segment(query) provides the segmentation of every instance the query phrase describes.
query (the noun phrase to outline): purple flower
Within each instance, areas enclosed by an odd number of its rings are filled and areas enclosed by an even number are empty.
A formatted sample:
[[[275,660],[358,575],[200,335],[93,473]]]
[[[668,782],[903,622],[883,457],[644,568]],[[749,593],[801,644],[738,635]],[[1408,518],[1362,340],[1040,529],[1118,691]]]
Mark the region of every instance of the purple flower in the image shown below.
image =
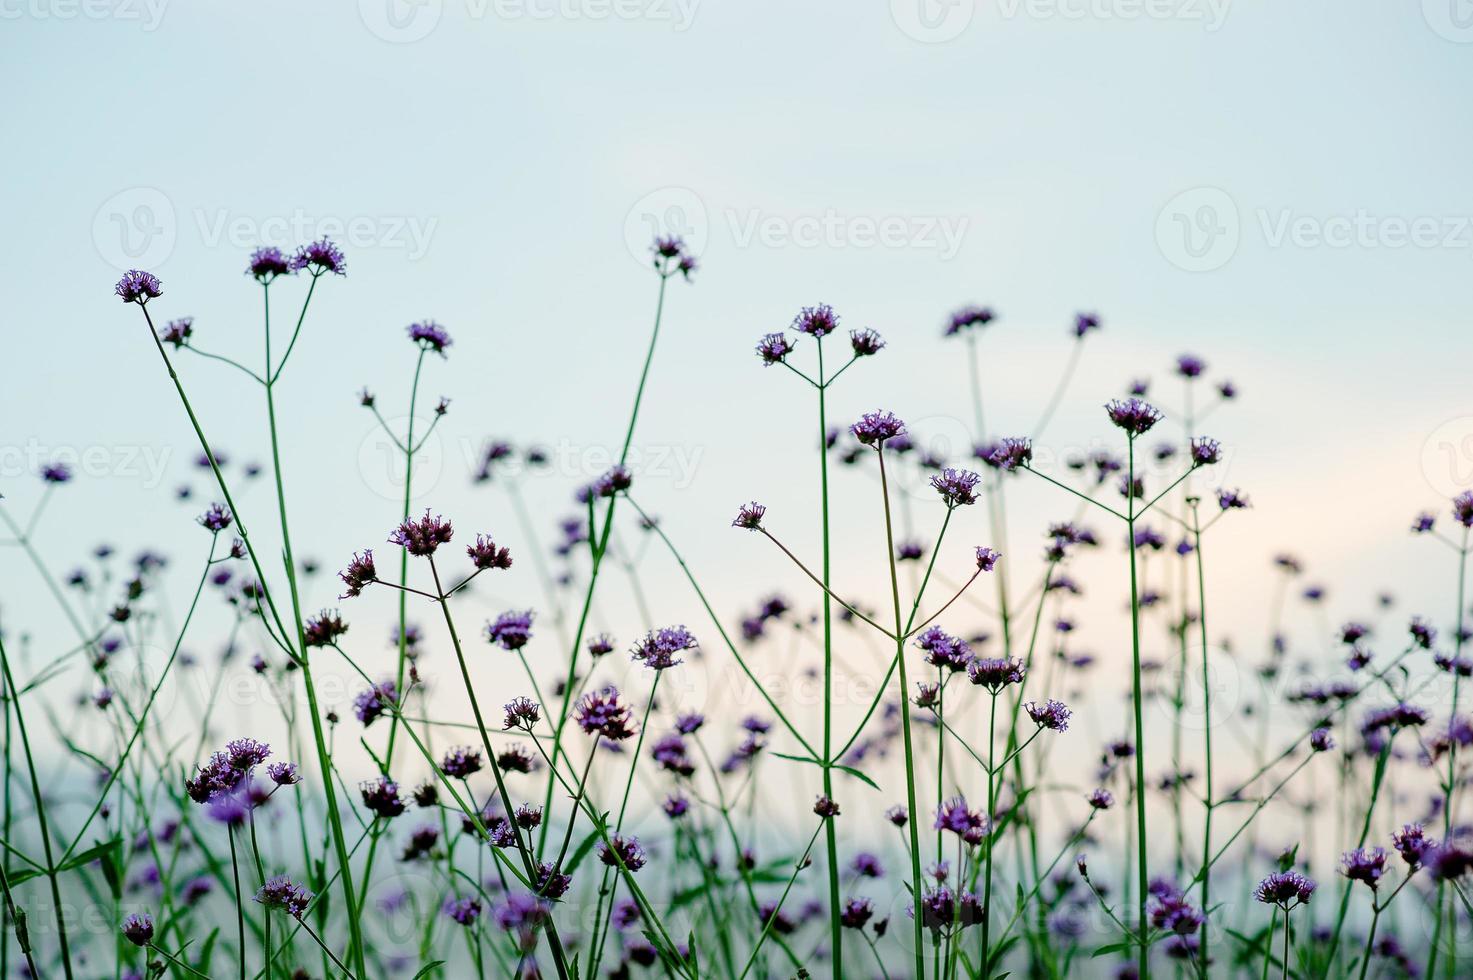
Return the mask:
[[[864,898],[846,900],[840,914],[840,922],[843,927],[853,929],[861,929],[871,918],[873,914],[873,904],[869,899]]]
[[[452,340],[445,329],[431,319],[411,324],[407,329],[408,337],[423,350],[427,351],[431,350],[444,356],[444,349],[452,344]]]
[[[72,471],[65,463],[54,462],[45,465],[41,468],[40,475],[43,482],[53,485],[59,485],[69,482],[72,478]]]
[[[1392,833],[1392,845],[1408,866],[1415,868],[1421,864],[1428,850],[1435,846],[1435,842],[1426,836],[1423,826],[1418,823],[1404,825],[1399,831]]]
[[[526,746],[519,743],[514,743],[501,750],[497,757],[496,763],[498,769],[504,772],[515,772],[523,774],[529,774],[540,768],[540,761]]]
[[[1413,533],[1426,533],[1433,530],[1435,523],[1435,517],[1432,513],[1423,512],[1416,517],[1412,526]]]
[[[965,641],[946,632],[938,626],[933,625],[920,632],[915,643],[926,655],[925,660],[933,666],[946,668],[954,672],[966,669],[973,658],[972,652]]]
[[[475,924],[482,912],[482,905],[478,898],[470,897],[460,897],[458,898],[447,898],[442,907],[444,914],[460,925],[468,927]]]
[[[612,652],[615,646],[613,638],[608,633],[602,633],[594,636],[589,640],[587,646],[590,656],[597,658]]]
[[[1082,338],[1091,331],[1099,329],[1101,325],[1100,317],[1093,313],[1077,313],[1075,319],[1073,331],[1077,338]]]
[[[1318,886],[1313,880],[1297,871],[1289,871],[1271,873],[1261,881],[1255,891],[1255,899],[1260,903],[1277,905],[1287,912],[1299,904],[1307,903]]]
[[[400,795],[398,784],[386,775],[380,775],[374,779],[363,781],[359,787],[364,805],[378,817],[392,818],[402,814],[406,808],[405,802]]]
[[[1221,446],[1217,440],[1205,437],[1192,438],[1190,454],[1194,465],[1200,466],[1217,463],[1221,458]]]
[[[600,736],[615,741],[621,741],[634,735],[636,731],[628,706],[621,702],[618,690],[610,685],[600,691],[586,693],[579,700],[575,709],[574,718],[585,733]]]
[[[1071,710],[1061,702],[1049,698],[1044,704],[1040,705],[1036,702],[1030,701],[1024,705],[1025,709],[1034,722],[1042,728],[1046,728],[1058,732],[1067,731],[1069,718],[1072,714]]]
[[[1416,645],[1424,649],[1431,649],[1437,634],[1435,628],[1418,615],[1412,619],[1409,625],[1409,631]]]
[[[1379,878],[1385,873],[1386,851],[1380,847],[1361,848],[1342,854],[1343,873],[1350,880],[1364,882],[1374,890],[1378,887]]]
[[[1220,489],[1217,494],[1218,503],[1221,510],[1242,509],[1249,507],[1250,503],[1248,497],[1235,488],[1229,489]]]
[[[968,305],[957,310],[950,315],[944,332],[944,336],[954,336],[974,327],[984,327],[996,318],[992,308],[973,306]]]
[[[904,827],[909,819],[908,812],[905,806],[901,804],[896,804],[886,809],[884,813],[885,819],[893,825],[897,827]]]
[[[1184,378],[1193,379],[1199,377],[1206,369],[1205,362],[1200,358],[1190,354],[1184,354],[1177,357],[1176,366],[1177,373]]]
[[[477,570],[505,569],[510,568],[513,562],[508,548],[498,548],[490,537],[478,534],[473,545],[467,547],[467,553]]]
[[[276,762],[267,766],[267,776],[278,786],[292,785],[300,782],[302,778],[298,766],[295,762]]]
[[[1195,934],[1201,926],[1204,920],[1202,912],[1193,906],[1179,890],[1167,883],[1167,887],[1159,890],[1149,903],[1149,915],[1154,926],[1182,936]]]
[[[970,845],[977,845],[983,840],[988,821],[982,814],[968,808],[965,798],[958,796],[946,800],[939,806],[932,828],[939,831],[949,831],[957,835]]]
[[[472,747],[458,747],[448,750],[442,760],[441,769],[447,777],[458,779],[464,779],[481,770],[483,763],[481,751]]]
[[[698,646],[696,639],[684,626],[672,626],[649,632],[633,648],[631,658],[654,670],[668,669],[682,662],[676,655],[687,650],[696,650]]]
[[[975,555],[977,566],[981,571],[988,572],[992,571],[1002,554],[990,547],[980,546],[975,549]]]
[[[232,827],[242,826],[251,814],[251,805],[241,792],[227,792],[213,797],[206,805],[206,812],[209,817],[219,823]]]
[[[621,866],[631,872],[637,872],[647,863],[647,855],[635,836],[625,837],[619,834],[614,834],[605,842],[600,845],[599,855],[601,862],[608,866],[617,868]]]
[[[294,882],[286,875],[282,874],[267,880],[255,895],[255,901],[271,909],[282,910],[299,919],[305,912],[314,895],[303,886]]]
[[[1433,878],[1439,881],[1453,880],[1462,876],[1473,868],[1473,850],[1467,843],[1454,841],[1444,841],[1443,843],[1428,848],[1424,855],[1424,862]]]
[[[1033,449],[1029,438],[1004,438],[984,456],[985,461],[996,467],[1006,471],[1012,471],[1020,467],[1027,467],[1033,459]]]
[[[886,343],[876,331],[867,328],[859,331],[851,331],[851,347],[855,357],[872,356],[887,345]]]
[[[1452,514],[1455,521],[1466,528],[1473,528],[1473,491],[1465,491],[1452,500]]]
[[[1114,804],[1114,799],[1111,793],[1107,789],[1100,787],[1092,791],[1088,797],[1088,801],[1093,809],[1100,810],[1108,809]]]
[[[543,862],[539,865],[534,881],[537,886],[538,894],[554,899],[562,897],[570,886],[572,881],[571,876],[560,872],[555,866],[548,862]]]
[[[973,684],[984,687],[994,694],[1010,684],[1022,683],[1027,667],[1017,658],[976,658],[967,667],[968,676]]]
[[[505,720],[504,729],[519,728],[529,730],[540,720],[540,704],[524,696],[514,698],[504,706],[505,712]]]
[[[981,478],[979,474],[972,471],[947,468],[940,474],[931,477],[930,484],[940,495],[949,508],[973,504],[977,499],[976,488]]]
[[[1163,417],[1160,411],[1138,398],[1132,397],[1125,400],[1113,400],[1105,406],[1109,417],[1112,423],[1125,431],[1133,438],[1147,432]]]
[[[152,917],[146,913],[140,914],[134,913],[124,918],[121,924],[121,932],[126,939],[135,945],[141,947],[148,946],[154,936],[154,923]]]
[[[827,796],[821,795],[816,799],[813,809],[813,813],[823,818],[830,819],[840,815],[840,807],[833,799]]]
[[[508,611],[499,615],[496,620],[487,624],[486,631],[488,641],[510,651],[517,651],[530,641],[533,616],[531,609],[523,611]]]
[[[307,245],[299,247],[291,261],[292,268],[296,270],[307,269],[314,277],[328,271],[338,275],[346,275],[346,261],[340,249],[327,238],[324,237]]]
[[[885,440],[904,434],[906,430],[905,423],[889,412],[876,411],[863,414],[859,421],[850,427],[850,431],[862,444],[877,447],[882,446]]]
[[[619,492],[629,489],[632,484],[632,476],[630,472],[625,466],[616,464],[594,481],[592,489],[600,497],[609,498],[614,496]]]
[[[756,352],[763,362],[764,366],[770,366],[784,361],[785,357],[795,349],[795,345],[781,332],[774,332],[765,335],[756,346]]]
[[[1313,730],[1310,735],[1310,744],[1313,751],[1318,752],[1328,751],[1334,748],[1335,744],[1331,731],[1328,727],[1321,727]]]
[[[791,326],[795,331],[821,338],[833,332],[839,326],[839,317],[828,304],[820,304],[816,306],[802,308],[795,317]]]
[[[126,304],[136,302],[140,305],[146,305],[149,299],[155,298],[161,295],[161,282],[155,275],[139,270],[130,270],[116,283],[115,292]]]
[[[355,716],[365,728],[369,726],[384,713],[391,710],[397,703],[398,695],[396,682],[392,679],[385,679],[354,697],[353,708]]]
[[[431,556],[440,544],[448,543],[453,535],[452,523],[437,515],[432,517],[427,508],[422,519],[406,521],[393,531],[387,541],[402,546],[412,555],[421,556]]]
[[[367,548],[361,555],[355,552],[349,564],[338,576],[345,584],[348,590],[338,598],[343,599],[359,596],[366,585],[378,581],[372,550]]]
[[[765,506],[755,502],[752,502],[741,507],[731,526],[752,530],[760,530],[762,521],[766,510]]]
[[[291,262],[281,249],[275,246],[264,246],[254,250],[251,255],[246,273],[262,283],[268,283],[278,276],[290,274],[295,271]]]
[[[192,329],[193,317],[183,317],[167,322],[159,337],[163,342],[168,343],[178,349],[187,344],[188,340],[192,335]]]

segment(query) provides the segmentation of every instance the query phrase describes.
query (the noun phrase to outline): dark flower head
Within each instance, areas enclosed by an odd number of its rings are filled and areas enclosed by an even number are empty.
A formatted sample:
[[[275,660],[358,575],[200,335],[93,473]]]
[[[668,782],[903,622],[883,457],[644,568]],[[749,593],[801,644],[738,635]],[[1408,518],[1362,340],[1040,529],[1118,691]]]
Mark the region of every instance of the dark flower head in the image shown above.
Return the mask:
[[[361,555],[356,552],[348,565],[339,575],[346,586],[346,592],[338,598],[343,599],[359,596],[364,587],[378,580],[372,549],[366,549]]]
[[[1196,909],[1176,887],[1168,882],[1162,882],[1166,887],[1157,891],[1148,904],[1148,911],[1153,926],[1174,933],[1179,936],[1186,936],[1195,934],[1203,923],[1204,917],[1200,910]]]
[[[449,542],[454,534],[451,522],[437,515],[432,517],[427,508],[424,516],[417,520],[412,519],[404,522],[392,532],[388,539],[390,543],[404,547],[410,554],[418,556],[428,556],[433,554],[439,545]]]
[[[155,276],[142,270],[128,270],[115,286],[115,293],[126,303],[136,302],[140,305],[144,305],[151,299],[161,295],[161,281]]]
[[[444,914],[460,925],[468,927],[474,925],[481,915],[482,911],[481,901],[474,897],[458,897],[456,898],[447,898],[442,907]]]
[[[443,356],[445,348],[452,344],[452,340],[445,329],[431,319],[411,324],[407,329],[407,333],[410,339],[423,350],[436,352]]]
[[[1431,649],[1437,634],[1435,629],[1423,617],[1413,617],[1409,626],[1409,631],[1416,645],[1424,649]]]
[[[851,346],[855,357],[869,356],[874,355],[887,344],[876,331],[867,328],[859,331],[851,331]]]
[[[1114,804],[1114,799],[1111,793],[1106,789],[1102,787],[1094,790],[1088,795],[1088,801],[1092,808],[1099,810],[1109,809]]]
[[[1361,848],[1347,852],[1342,857],[1343,872],[1348,879],[1365,883],[1374,890],[1378,887],[1378,883],[1385,870],[1386,852],[1381,846],[1372,848]]]
[[[1452,514],[1455,521],[1466,528],[1473,528],[1473,491],[1465,491],[1452,500]]]
[[[685,243],[682,237],[674,235],[656,237],[651,247],[652,251],[658,259],[677,259],[685,252]]]
[[[498,753],[496,761],[497,768],[503,772],[514,772],[522,774],[527,774],[537,771],[540,767],[540,761],[526,746],[520,743],[513,743],[505,747]]]
[[[267,774],[273,783],[279,786],[293,785],[300,782],[302,778],[297,764],[293,762],[276,762],[267,766]]]
[[[1026,672],[1026,666],[1017,658],[975,658],[967,666],[968,677],[973,684],[984,687],[995,694],[1008,685],[1021,683]]]
[[[784,358],[794,350],[795,345],[781,332],[774,332],[765,335],[756,346],[756,352],[763,361],[764,366],[770,366],[774,364],[783,362]]]
[[[1468,873],[1473,867],[1473,850],[1466,842],[1456,841],[1445,841],[1439,845],[1431,846],[1424,852],[1423,860],[1429,872],[1435,880],[1442,881],[1454,880]]]
[[[1270,874],[1260,882],[1255,891],[1255,898],[1259,903],[1276,905],[1287,911],[1301,904],[1307,903],[1318,886],[1313,880],[1297,871],[1290,870]]]
[[[939,831],[949,831],[961,837],[967,844],[978,845],[984,837],[988,821],[981,813],[968,808],[965,798],[958,796],[946,800],[939,806],[932,828]]]
[[[927,662],[933,666],[944,667],[954,672],[964,670],[973,659],[973,655],[967,643],[960,638],[947,633],[939,626],[933,625],[928,627],[917,636],[916,645],[925,652]]]
[[[128,941],[139,947],[147,946],[152,940],[154,933],[154,923],[152,917],[146,913],[140,914],[134,913],[124,918],[121,925],[121,932]]]
[[[1222,400],[1233,400],[1237,395],[1237,389],[1234,383],[1229,380],[1224,380],[1218,384],[1217,389]]]
[[[814,805],[813,810],[815,814],[826,819],[830,819],[840,815],[840,806],[830,797],[821,795],[817,799]]]
[[[511,567],[513,562],[508,549],[504,547],[498,548],[489,536],[478,534],[474,544],[467,547],[467,553],[477,570],[506,569]]]
[[[1310,737],[1310,744],[1313,751],[1318,752],[1328,751],[1334,748],[1335,743],[1331,731],[1328,727],[1322,727],[1312,730]]]
[[[839,317],[827,303],[811,307],[805,307],[796,315],[791,328],[798,332],[821,338],[833,332],[839,326]]]
[[[1184,378],[1193,379],[1199,377],[1206,369],[1205,362],[1200,358],[1190,354],[1184,354],[1177,357],[1176,366],[1177,373]]]
[[[505,714],[505,720],[504,729],[519,728],[529,730],[540,720],[540,705],[529,698],[523,696],[515,698],[504,706]]]
[[[177,349],[185,346],[192,335],[192,329],[193,317],[182,317],[168,322],[160,333],[160,338],[163,342],[171,344]]]
[[[966,306],[957,310],[950,315],[944,332],[945,336],[954,336],[975,327],[984,327],[995,319],[995,313],[990,307]]]
[[[1095,313],[1077,313],[1073,327],[1073,333],[1078,338],[1082,338],[1092,331],[1100,328],[1102,319]]]
[[[1392,845],[1407,865],[1414,868],[1419,866],[1429,848],[1435,846],[1435,842],[1426,836],[1423,826],[1419,824],[1406,824],[1398,831],[1392,834]]]
[[[392,679],[384,679],[377,684],[358,694],[354,699],[353,708],[354,714],[364,727],[368,727],[384,713],[393,709],[399,699],[396,682]]]
[[[666,797],[661,808],[668,818],[675,820],[683,816],[689,811],[690,803],[686,797],[679,795],[672,795]]]
[[[1412,526],[1413,533],[1426,533],[1432,531],[1435,525],[1435,517],[1432,513],[1423,512],[1416,517]]]
[[[1004,438],[986,455],[985,461],[996,467],[1006,471],[1011,471],[1021,467],[1025,467],[1033,460],[1033,450],[1030,438]]]
[[[327,238],[323,237],[315,242],[299,247],[292,259],[291,263],[294,270],[306,269],[315,276],[327,272],[342,275],[346,275],[346,260],[340,249]]]
[[[654,670],[663,670],[684,662],[676,657],[684,651],[697,649],[698,645],[694,636],[683,626],[672,626],[649,632],[633,648],[631,658]]]
[[[406,804],[400,795],[398,784],[387,776],[381,775],[376,778],[360,783],[360,791],[364,805],[378,817],[392,818],[402,814],[406,808]]]
[[[586,734],[598,735],[616,742],[632,737],[636,732],[629,707],[621,701],[618,690],[610,685],[597,692],[588,692],[577,702],[574,718]]]
[[[441,769],[447,777],[458,779],[464,779],[481,770],[483,766],[483,760],[481,751],[472,747],[457,747],[447,751],[442,760]]]
[[[534,613],[530,610],[504,612],[487,625],[486,631],[489,642],[500,646],[504,649],[511,651],[519,650],[527,644],[531,637],[531,628]]]
[[[621,866],[631,872],[639,871],[647,862],[647,854],[634,836],[626,837],[615,833],[604,843],[600,845],[599,855],[601,862],[608,866],[617,868]]]
[[[229,509],[220,504],[216,503],[206,510],[197,520],[204,527],[214,533],[220,533],[229,527],[233,521],[233,516]]]
[[[988,572],[992,571],[1002,554],[990,547],[980,546],[975,549],[975,555],[977,566],[981,571]]]
[[[885,440],[899,436],[906,431],[905,423],[889,412],[876,411],[864,414],[849,430],[863,445],[882,446]]]
[[[286,875],[282,874],[267,880],[255,895],[255,901],[271,909],[285,911],[294,917],[301,918],[313,898],[313,894],[303,886],[294,882]]]
[[[940,495],[948,507],[953,507],[973,504],[977,499],[977,487],[981,478],[979,474],[972,471],[947,468],[940,473],[931,477],[930,484]]]
[[[884,813],[885,819],[893,825],[897,827],[904,827],[908,821],[908,812],[905,806],[901,804],[896,804],[886,809]]]
[[[615,646],[613,638],[607,632],[596,635],[589,640],[587,645],[589,653],[592,657],[597,658],[612,652]]]
[[[676,730],[682,734],[695,734],[705,723],[705,717],[701,714],[692,712],[680,715],[676,721]]]
[[[1219,489],[1217,496],[1220,509],[1224,511],[1232,509],[1243,509],[1250,506],[1249,498],[1236,488],[1228,489]]]
[[[264,246],[254,250],[251,255],[246,273],[260,282],[268,283],[276,277],[290,274],[295,271],[290,259],[276,246]]]
[[[1067,731],[1069,719],[1072,714],[1071,710],[1061,702],[1053,699],[1049,699],[1041,705],[1036,702],[1028,702],[1024,705],[1025,709],[1034,722],[1042,728],[1046,728],[1058,732]]]
[[[58,462],[45,464],[41,469],[40,475],[43,482],[53,485],[59,485],[69,482],[72,478],[72,471],[66,464]]]
[[[1162,417],[1162,412],[1138,398],[1132,397],[1125,400],[1113,400],[1105,406],[1111,422],[1128,433],[1132,438],[1148,432]]]
[[[538,894],[553,899],[561,898],[573,882],[571,876],[560,872],[551,862],[542,862],[538,867],[534,882],[537,886]]]
[[[1217,440],[1205,437],[1191,439],[1191,457],[1194,464],[1199,466],[1217,463],[1221,458],[1221,449],[1220,444]]]
[[[752,502],[741,507],[731,526],[753,530],[761,529],[761,522],[765,514],[766,507],[756,502]]]

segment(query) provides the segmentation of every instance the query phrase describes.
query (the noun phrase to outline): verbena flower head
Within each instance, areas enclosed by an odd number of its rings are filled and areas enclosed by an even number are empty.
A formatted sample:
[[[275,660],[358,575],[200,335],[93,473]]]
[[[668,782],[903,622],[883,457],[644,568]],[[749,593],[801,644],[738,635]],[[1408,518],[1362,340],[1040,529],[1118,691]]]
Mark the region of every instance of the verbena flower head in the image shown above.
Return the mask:
[[[1030,438],[1004,438],[996,446],[992,447],[985,457],[985,461],[996,467],[1006,471],[1012,471],[1020,467],[1026,467],[1033,460],[1033,450]]]
[[[1435,525],[1435,515],[1427,512],[1423,512],[1416,517],[1413,523],[1412,528],[1413,533],[1427,533],[1432,531]]]
[[[1393,847],[1409,867],[1415,868],[1421,865],[1428,850],[1435,845],[1434,841],[1426,836],[1423,826],[1419,823],[1405,824],[1401,829],[1392,834]]]
[[[346,587],[346,591],[338,598],[343,599],[359,596],[364,587],[378,580],[372,549],[366,549],[361,555],[355,551],[353,558],[345,569],[338,574]]]
[[[954,336],[974,328],[984,327],[996,318],[994,311],[988,307],[974,306],[969,305],[956,310],[950,315],[944,331],[944,336]]]
[[[836,817],[841,814],[839,804],[830,797],[825,795],[820,795],[816,800],[813,808],[813,812],[822,818],[829,819]]]
[[[115,293],[126,303],[137,303],[144,306],[151,299],[161,295],[161,281],[155,276],[142,270],[128,270],[116,284]]]
[[[1332,750],[1335,744],[1331,730],[1327,727],[1321,727],[1313,730],[1310,735],[1310,744],[1313,752],[1322,752]]]
[[[482,906],[480,900],[474,897],[452,897],[446,899],[441,909],[445,915],[460,925],[469,927],[475,924],[482,914]]]
[[[276,762],[268,765],[266,771],[272,782],[279,786],[293,785],[301,782],[302,778],[298,764],[294,762]]]
[[[606,633],[600,633],[589,639],[587,646],[590,656],[596,659],[613,651],[615,645],[613,637]]]
[[[977,499],[977,487],[981,478],[979,474],[972,471],[947,468],[940,473],[931,477],[930,484],[940,495],[948,507],[954,507],[973,504]]]
[[[1451,507],[1453,519],[1459,524],[1466,528],[1473,528],[1473,491],[1465,491],[1453,499]]]
[[[1218,490],[1217,497],[1220,509],[1224,511],[1235,509],[1244,509],[1250,506],[1249,498],[1239,490],[1235,488],[1224,488]]]
[[[888,411],[875,411],[863,414],[860,419],[850,427],[850,431],[862,444],[879,447],[887,440],[905,433],[905,423]]]
[[[1305,875],[1295,870],[1271,873],[1261,881],[1255,890],[1255,898],[1259,903],[1276,905],[1287,912],[1298,905],[1308,903],[1318,884]]]
[[[869,921],[873,914],[873,903],[868,898],[848,899],[840,912],[840,923],[844,928],[855,929],[862,929]]]
[[[752,530],[759,530],[766,510],[765,506],[756,502],[752,502],[741,507],[736,518],[732,521],[732,526]]]
[[[534,615],[530,609],[521,611],[508,611],[501,614],[486,626],[487,639],[492,643],[510,651],[515,651],[524,647],[530,641],[532,623]]]
[[[1193,464],[1198,466],[1215,464],[1221,460],[1221,446],[1217,440],[1205,437],[1191,439],[1191,456]]]
[[[457,747],[448,750],[442,760],[441,769],[448,777],[456,779],[464,779],[481,770],[483,766],[483,759],[481,751],[472,747]]]
[[[346,276],[346,261],[341,249],[329,239],[324,237],[318,240],[298,248],[292,259],[292,266],[294,270],[306,269],[314,276],[327,272],[342,276]]]
[[[939,831],[949,831],[959,836],[967,843],[973,845],[979,844],[983,840],[988,821],[984,815],[968,808],[965,797],[957,796],[946,800],[939,806],[932,828]]]
[[[851,331],[851,348],[855,357],[872,356],[887,345],[879,333],[867,328],[859,331]]]
[[[1161,412],[1139,398],[1132,397],[1124,400],[1114,399],[1105,406],[1111,422],[1119,428],[1123,429],[1132,437],[1138,436],[1148,431],[1163,417]]]
[[[44,465],[40,471],[40,476],[43,482],[52,485],[60,485],[69,482],[72,478],[72,471],[65,463],[53,462]]]
[[[985,688],[995,694],[1008,685],[1021,683],[1026,673],[1026,666],[1017,658],[975,658],[967,667],[968,676],[972,683]]]
[[[649,632],[633,647],[631,659],[637,661],[654,670],[663,670],[684,662],[676,656],[683,651],[697,649],[698,645],[694,636],[683,626],[672,626]]]
[[[944,631],[940,626],[932,625],[924,630],[917,636],[916,645],[925,652],[927,662],[934,666],[946,668],[954,672],[966,669],[973,658],[972,651],[965,641]]]
[[[271,909],[280,910],[300,919],[313,899],[313,894],[303,886],[293,881],[289,876],[282,874],[268,879],[255,895],[255,901]]]
[[[647,862],[646,852],[635,837],[616,834],[610,836],[608,841],[600,845],[599,854],[601,862],[610,867],[623,867],[632,873],[640,870]]]
[[[287,275],[295,271],[291,261],[278,246],[264,246],[254,250],[250,257],[246,273],[262,283],[268,283],[278,276]]]
[[[620,741],[633,736],[636,732],[629,707],[621,701],[618,690],[610,685],[600,691],[586,693],[578,702],[573,717],[585,733],[596,735],[615,741]]]
[[[1092,331],[1100,329],[1101,325],[1101,318],[1095,313],[1078,313],[1075,318],[1073,332],[1077,338],[1082,338]]]
[[[410,554],[418,556],[431,556],[441,544],[449,543],[453,535],[453,528],[451,522],[437,515],[432,517],[427,508],[424,516],[418,520],[412,519],[404,522],[392,532],[388,539],[390,543],[404,547]]]
[[[765,334],[756,346],[756,352],[763,362],[764,366],[770,366],[784,361],[785,357],[795,349],[795,345],[781,331]]]
[[[453,343],[446,330],[433,320],[426,320],[411,324],[406,330],[411,341],[425,351],[433,351],[444,356],[445,349]]]
[[[363,804],[378,817],[392,818],[402,814],[406,808],[406,803],[400,795],[399,784],[387,776],[381,775],[373,779],[364,781],[359,786]]]
[[[540,719],[540,704],[524,696],[514,698],[504,706],[505,714],[505,720],[504,729],[516,728],[530,730]]]
[[[1409,632],[1417,646],[1424,649],[1430,649],[1435,641],[1437,633],[1436,629],[1421,616],[1412,617],[1409,627]]]
[[[1194,379],[1203,374],[1206,369],[1205,362],[1200,358],[1191,354],[1182,354],[1177,358],[1176,365],[1177,374],[1184,378]]]
[[[839,317],[829,304],[818,304],[817,306],[805,307],[795,316],[791,328],[798,332],[821,338],[833,332],[839,325]]]
[[[1377,889],[1379,880],[1385,871],[1386,851],[1380,847],[1362,848],[1347,852],[1342,857],[1342,872],[1348,879],[1365,883],[1373,890]]]
[[[1001,553],[989,547],[980,546],[975,549],[975,557],[977,566],[981,571],[990,572],[994,569],[997,562],[1001,557]]]
[[[147,946],[152,940],[154,933],[154,923],[151,915],[144,913],[134,913],[124,918],[121,924],[121,932],[128,941],[139,947]]]
[[[1424,863],[1430,875],[1437,881],[1448,881],[1463,877],[1473,868],[1473,848],[1465,841],[1449,840],[1428,848],[1424,855]]]
[[[1202,912],[1192,905],[1181,891],[1169,882],[1158,882],[1162,887],[1156,888],[1148,905],[1148,912],[1153,926],[1183,936],[1195,934],[1205,920]]]
[[[193,317],[182,317],[167,322],[159,335],[161,340],[174,346],[176,350],[186,345],[192,334]]]
[[[1097,810],[1103,810],[1108,809],[1113,806],[1114,800],[1113,796],[1107,789],[1100,787],[1092,791],[1087,798],[1091,807]]]
[[[1065,704],[1054,699],[1049,699],[1042,704],[1034,701],[1027,702],[1024,707],[1032,720],[1041,727],[1058,732],[1067,731],[1068,725],[1072,712]]]
[[[354,698],[353,707],[354,715],[365,728],[369,726],[383,714],[393,709],[399,700],[396,682],[392,679],[384,679],[377,684],[360,693]]]

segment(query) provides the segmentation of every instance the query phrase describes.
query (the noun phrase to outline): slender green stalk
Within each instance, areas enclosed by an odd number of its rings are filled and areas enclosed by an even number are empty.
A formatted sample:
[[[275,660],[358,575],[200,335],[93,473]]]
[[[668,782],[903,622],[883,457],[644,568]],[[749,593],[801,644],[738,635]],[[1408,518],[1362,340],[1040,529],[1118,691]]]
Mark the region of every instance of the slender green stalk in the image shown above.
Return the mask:
[[[227,831],[230,848],[232,871],[233,875],[238,937],[239,965],[239,973],[241,980],[245,980],[247,972],[246,961],[247,948],[245,937],[244,895],[241,887],[239,865],[234,827],[229,827]]]
[[[827,454],[826,389],[822,336],[816,339],[818,366],[818,452],[820,463],[820,488],[821,506],[824,664],[823,747],[822,783],[824,796],[832,800],[833,786],[832,782],[833,634],[831,587],[831,531]],[[835,979],[842,980],[844,965],[839,884],[838,856],[835,821],[827,818],[823,822],[824,828],[829,891],[830,933]]]
[[[995,740],[997,693],[991,692],[989,709],[987,796],[987,841],[985,857],[984,892],[982,931],[982,972],[988,975],[991,965],[990,929],[991,919],[991,902],[993,871],[993,853],[996,841],[995,829],[992,825],[996,808],[995,790],[996,784],[993,756]]]
[[[1149,976],[1148,967],[1149,948],[1147,930],[1148,865],[1147,807],[1144,756],[1144,700],[1140,642],[1140,612],[1135,531],[1134,460],[1135,436],[1129,435],[1128,442],[1127,507],[1127,529],[1129,553],[1131,600],[1133,706],[1135,737],[1135,797],[1137,844],[1137,927],[1139,935],[1138,967],[1141,978]]]
[[[1196,502],[1194,498],[1190,503],[1194,550],[1196,558],[1198,586],[1198,620],[1201,650],[1201,670],[1203,693],[1203,725],[1205,784],[1202,855],[1204,864],[1201,873],[1201,906],[1205,914],[1211,914],[1210,895],[1210,866],[1207,862],[1212,852],[1212,821],[1214,809],[1211,695],[1211,678],[1209,662],[1204,563],[1201,534]],[[1210,929],[1205,927],[1200,932],[1199,961],[1204,965],[1210,962],[1208,952]]]
[[[905,664],[901,609],[891,513],[882,442],[876,450],[880,470],[885,520],[887,561],[889,565],[896,638],[896,660],[900,694],[901,724],[905,765],[912,886],[912,897],[916,913],[912,916],[916,980],[924,980],[925,970],[921,905],[923,897],[918,824],[920,816],[916,796],[914,751],[912,741],[910,713],[910,689]]]

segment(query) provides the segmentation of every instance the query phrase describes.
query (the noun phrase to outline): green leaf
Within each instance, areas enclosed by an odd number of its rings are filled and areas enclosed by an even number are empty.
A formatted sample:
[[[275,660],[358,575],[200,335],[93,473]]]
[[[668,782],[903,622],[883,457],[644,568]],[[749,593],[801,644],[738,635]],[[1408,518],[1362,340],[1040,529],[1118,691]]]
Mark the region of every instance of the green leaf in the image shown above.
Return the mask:
[[[1105,945],[1097,948],[1091,953],[1092,958],[1119,953],[1131,949],[1134,944],[1129,942],[1118,942]]]
[[[414,976],[411,980],[420,980],[432,973],[435,969],[444,964],[444,960],[436,960],[424,965]]]

